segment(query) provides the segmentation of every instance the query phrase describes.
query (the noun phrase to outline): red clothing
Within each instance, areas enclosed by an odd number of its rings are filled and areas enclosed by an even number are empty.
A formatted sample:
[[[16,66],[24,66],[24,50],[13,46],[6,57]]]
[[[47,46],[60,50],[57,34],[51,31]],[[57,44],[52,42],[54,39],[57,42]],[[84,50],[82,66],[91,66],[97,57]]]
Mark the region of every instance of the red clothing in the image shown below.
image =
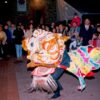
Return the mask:
[[[96,39],[92,41],[92,45],[95,47],[100,47],[100,39]]]
[[[81,20],[79,16],[75,16],[72,20],[71,22],[71,26],[74,24],[72,23],[76,23],[78,27],[79,25],[80,27],[81,21]]]
[[[96,47],[97,47],[97,40],[93,40],[92,43],[93,46]]]

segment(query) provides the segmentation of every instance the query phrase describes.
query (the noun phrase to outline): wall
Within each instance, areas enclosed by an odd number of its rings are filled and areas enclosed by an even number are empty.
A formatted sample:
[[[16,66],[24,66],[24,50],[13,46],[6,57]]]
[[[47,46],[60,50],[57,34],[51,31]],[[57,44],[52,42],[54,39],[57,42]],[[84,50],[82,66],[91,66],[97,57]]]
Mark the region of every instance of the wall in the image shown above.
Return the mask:
[[[41,17],[42,16],[44,21],[41,22],[41,18],[40,21],[40,23],[43,23],[47,24],[53,22],[55,22],[57,18],[56,7],[56,0],[45,0],[45,7],[43,9],[39,9],[39,11],[37,11],[42,13]],[[33,19],[34,21],[34,15],[35,17],[38,16],[33,14],[36,14],[37,10],[33,8],[35,7],[32,7],[29,5],[32,4],[32,0],[26,0],[27,4],[27,11],[25,12],[17,12],[17,20],[19,18],[20,20],[20,18],[25,16],[29,19]],[[32,5],[34,6],[34,4]],[[37,20],[36,18],[35,20]]]
[[[45,15],[45,19],[46,21],[44,22],[48,23],[55,22],[57,19],[56,4],[56,0],[46,0],[47,5],[46,6]]]

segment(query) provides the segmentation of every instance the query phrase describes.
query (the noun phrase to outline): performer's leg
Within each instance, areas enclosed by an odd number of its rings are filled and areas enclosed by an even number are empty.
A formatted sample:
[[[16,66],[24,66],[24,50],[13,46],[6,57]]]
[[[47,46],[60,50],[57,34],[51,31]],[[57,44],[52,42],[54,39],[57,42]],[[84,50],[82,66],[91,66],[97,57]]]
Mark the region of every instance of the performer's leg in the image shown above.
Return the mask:
[[[62,86],[58,80],[63,74],[64,73],[64,69],[58,68],[57,67],[55,73],[51,75],[54,79],[56,82],[58,86],[57,90],[55,91],[53,96],[50,98],[54,99],[60,96],[60,90],[64,89],[62,87]]]

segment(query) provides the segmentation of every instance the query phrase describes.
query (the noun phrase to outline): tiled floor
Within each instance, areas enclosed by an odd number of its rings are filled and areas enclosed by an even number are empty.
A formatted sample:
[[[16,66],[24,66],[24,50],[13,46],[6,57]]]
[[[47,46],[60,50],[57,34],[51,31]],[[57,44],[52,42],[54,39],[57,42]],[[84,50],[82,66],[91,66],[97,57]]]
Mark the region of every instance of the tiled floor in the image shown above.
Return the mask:
[[[51,100],[48,98],[52,96],[53,95],[47,95],[46,93],[42,92],[42,93],[37,91],[30,94],[26,91],[29,87],[31,83],[31,73],[29,70],[28,72],[26,66],[26,62],[27,62],[25,58],[24,57],[23,62],[19,63],[15,63],[14,64],[15,60],[14,58],[10,58],[10,59],[6,61],[2,60],[0,60],[0,100]],[[71,75],[70,75],[67,73],[64,74],[60,79],[60,81],[63,87],[63,90],[61,92],[61,97],[60,97],[55,100],[100,100],[100,71],[98,71],[97,73],[96,71],[95,78],[93,79],[86,79],[86,83],[87,85],[86,89],[82,92],[77,91],[77,89],[76,88],[79,83],[77,79]]]
[[[15,68],[11,62],[7,60],[7,61],[2,60],[1,62],[0,60],[0,100],[19,100],[19,96],[18,91],[16,79]]]

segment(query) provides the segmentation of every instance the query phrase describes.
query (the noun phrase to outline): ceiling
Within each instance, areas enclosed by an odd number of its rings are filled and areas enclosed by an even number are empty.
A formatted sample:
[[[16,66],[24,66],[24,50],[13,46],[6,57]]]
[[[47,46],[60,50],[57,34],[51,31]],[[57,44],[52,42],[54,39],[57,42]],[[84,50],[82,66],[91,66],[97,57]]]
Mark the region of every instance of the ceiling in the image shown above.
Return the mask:
[[[91,13],[100,13],[100,3],[99,2],[100,0],[65,0],[65,1],[74,7],[78,10],[82,12]]]

